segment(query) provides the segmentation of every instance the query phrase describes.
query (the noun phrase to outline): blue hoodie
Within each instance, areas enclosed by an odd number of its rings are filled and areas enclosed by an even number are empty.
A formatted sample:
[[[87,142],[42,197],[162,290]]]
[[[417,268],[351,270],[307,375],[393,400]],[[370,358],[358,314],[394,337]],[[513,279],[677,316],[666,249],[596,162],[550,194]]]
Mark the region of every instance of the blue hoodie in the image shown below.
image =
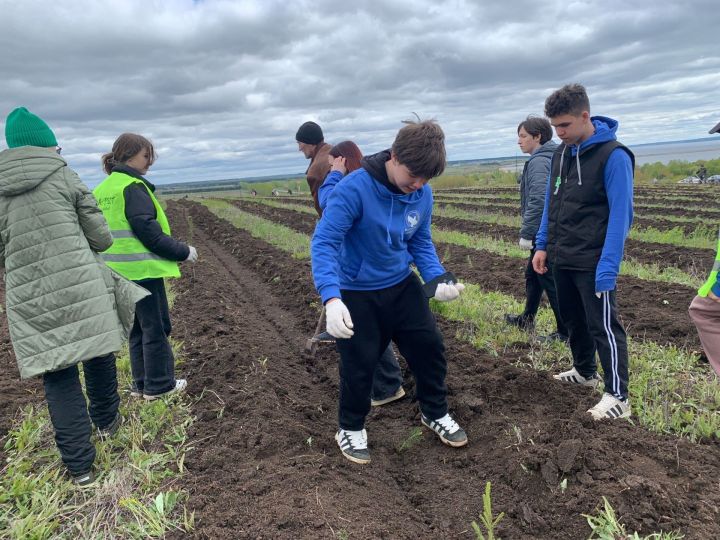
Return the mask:
[[[625,151],[619,148],[613,151],[606,162],[603,181],[608,201],[609,215],[605,240],[600,259],[596,268],[595,281],[596,292],[610,291],[615,289],[624,250],[624,244],[633,219],[633,168],[631,159]],[[594,116],[591,120],[595,128],[595,133],[579,145],[570,145],[570,157],[576,158],[578,150],[590,145],[615,140],[618,122],[608,117]],[[553,184],[548,176],[544,210],[539,230],[536,237],[536,249],[545,250],[547,246],[548,226],[548,210]],[[555,153],[553,160],[559,158]]]
[[[433,202],[432,191],[429,185],[408,194],[395,194],[369,174],[366,169],[361,168],[344,177],[334,188],[311,240],[311,257],[314,282],[324,304],[331,298],[341,298],[340,290],[376,290],[391,287],[406,279],[411,272],[410,263],[415,264],[426,282],[444,273],[432,241],[430,229]]]

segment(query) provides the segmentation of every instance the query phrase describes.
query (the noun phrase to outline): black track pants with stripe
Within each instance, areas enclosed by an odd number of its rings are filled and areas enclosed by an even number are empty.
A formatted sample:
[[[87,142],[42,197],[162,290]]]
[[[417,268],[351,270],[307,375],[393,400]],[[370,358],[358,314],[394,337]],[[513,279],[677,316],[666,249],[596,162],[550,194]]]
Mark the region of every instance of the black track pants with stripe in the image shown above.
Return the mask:
[[[628,399],[628,359],[626,333],[618,319],[617,314],[615,291],[604,292],[599,299],[595,292],[595,272],[552,268],[555,281],[560,315],[569,332],[569,342],[572,353],[574,367],[584,377],[592,376],[597,371],[596,352],[600,359],[604,374],[605,392],[621,399]]]

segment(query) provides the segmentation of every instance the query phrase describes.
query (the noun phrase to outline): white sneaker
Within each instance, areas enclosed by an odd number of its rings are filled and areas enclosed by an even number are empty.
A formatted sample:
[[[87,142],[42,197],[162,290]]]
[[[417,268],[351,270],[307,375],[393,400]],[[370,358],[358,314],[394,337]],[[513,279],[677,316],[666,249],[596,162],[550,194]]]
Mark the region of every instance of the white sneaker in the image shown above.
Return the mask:
[[[554,379],[579,385],[596,388],[601,381],[600,377],[596,372],[592,377],[586,378],[579,374],[579,372],[573,367],[571,370],[563,372],[553,376]]]
[[[154,395],[150,395],[144,394],[143,396],[146,401],[150,401],[154,400],[176,393],[181,392],[185,390],[187,386],[187,379],[176,379],[175,387],[167,391],[160,394]]]
[[[367,444],[367,433],[365,429],[358,431],[352,431],[340,429],[336,433],[335,438],[342,453],[347,459],[355,463],[362,464],[366,464],[370,462],[370,456]]]
[[[631,416],[631,410],[629,401],[623,401],[608,393],[604,393],[602,399],[593,407],[587,411],[596,420],[627,418]]]
[[[421,423],[435,432],[444,444],[454,447],[461,447],[466,445],[468,441],[466,433],[455,421],[448,413],[441,418],[435,420],[431,420],[421,413]]]

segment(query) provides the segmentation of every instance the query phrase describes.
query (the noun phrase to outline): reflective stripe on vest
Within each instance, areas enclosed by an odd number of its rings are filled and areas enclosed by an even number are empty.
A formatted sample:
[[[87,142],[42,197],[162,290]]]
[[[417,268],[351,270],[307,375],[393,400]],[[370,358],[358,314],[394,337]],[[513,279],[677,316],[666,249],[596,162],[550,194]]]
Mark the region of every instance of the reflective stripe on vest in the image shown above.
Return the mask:
[[[698,291],[698,295],[702,297],[707,297],[712,288],[717,281],[718,272],[720,271],[720,231],[719,229],[718,239],[718,243],[715,260],[710,274],[708,278],[701,288]]]
[[[156,219],[165,235],[171,236],[170,226],[164,211],[146,184],[138,179],[121,172],[112,172],[93,192],[108,223],[113,239],[113,245],[100,255],[108,266],[128,279],[136,281],[144,279],[172,277],[180,277],[178,264],[149,251],[134,234],[125,214],[125,204],[124,191],[126,187],[134,183],[143,186],[151,198],[156,211]]]

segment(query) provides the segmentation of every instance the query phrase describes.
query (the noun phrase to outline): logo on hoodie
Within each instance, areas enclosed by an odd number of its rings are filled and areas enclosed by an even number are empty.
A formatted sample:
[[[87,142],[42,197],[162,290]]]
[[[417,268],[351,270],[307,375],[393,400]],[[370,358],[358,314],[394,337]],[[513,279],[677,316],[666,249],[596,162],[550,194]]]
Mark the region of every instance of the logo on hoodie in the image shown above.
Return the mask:
[[[411,231],[417,227],[420,221],[420,213],[416,210],[412,210],[405,216],[406,232]]]

